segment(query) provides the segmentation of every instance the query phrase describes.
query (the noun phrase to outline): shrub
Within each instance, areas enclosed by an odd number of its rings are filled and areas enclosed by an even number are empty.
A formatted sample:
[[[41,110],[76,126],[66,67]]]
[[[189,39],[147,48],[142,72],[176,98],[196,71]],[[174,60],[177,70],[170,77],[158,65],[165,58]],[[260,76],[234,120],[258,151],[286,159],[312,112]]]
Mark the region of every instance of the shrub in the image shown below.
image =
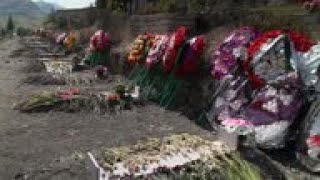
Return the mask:
[[[23,27],[18,27],[16,31],[17,31],[17,35],[21,37],[23,37],[27,35],[31,32],[31,30]]]

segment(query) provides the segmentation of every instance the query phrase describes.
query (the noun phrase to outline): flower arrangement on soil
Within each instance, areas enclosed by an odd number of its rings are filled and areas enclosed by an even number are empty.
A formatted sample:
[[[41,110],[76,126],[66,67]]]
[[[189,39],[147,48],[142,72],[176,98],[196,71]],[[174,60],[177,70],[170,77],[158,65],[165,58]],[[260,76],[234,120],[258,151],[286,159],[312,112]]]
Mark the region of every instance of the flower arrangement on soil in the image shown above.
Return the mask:
[[[134,42],[128,60],[129,64],[136,64],[129,76],[130,83],[140,86],[142,90],[141,95],[142,99],[151,100],[165,107],[170,106],[175,99],[176,93],[183,82],[184,76],[197,72],[199,64],[205,45],[204,36],[199,36],[195,37],[188,41],[186,40],[187,33],[186,27],[179,27],[177,30],[167,35],[140,35]]]
[[[63,42],[64,45],[67,50],[70,51],[74,48],[77,42],[77,41],[76,37],[77,39],[75,32],[70,32],[65,38]]]
[[[239,56],[243,54],[237,54],[236,51],[239,48],[248,46],[252,40],[253,40],[258,36],[258,32],[253,28],[249,27],[246,27],[235,30],[227,36],[223,42],[217,46],[213,52],[212,57],[212,68],[211,72],[214,78],[220,80],[230,73],[230,72],[236,65],[236,56]]]
[[[91,92],[75,88],[75,89],[60,90],[55,92],[43,92],[26,96],[22,101],[16,104],[14,108],[23,112],[34,112],[56,110],[61,111],[74,112],[83,110],[87,110],[94,111],[98,113],[106,113],[114,111],[117,109],[123,109],[130,108],[133,103],[133,99],[130,92],[126,92],[127,88],[120,85],[116,87],[114,91],[98,92]]]
[[[109,52],[110,50],[110,46],[109,37],[107,33],[102,30],[98,30],[90,39],[90,45],[84,61],[85,63],[86,64],[93,67],[99,65],[106,65],[109,60],[110,62],[110,56]]]
[[[203,138],[194,135],[184,134],[179,135],[174,135],[162,138],[163,139],[149,139],[132,146],[107,149],[103,150],[98,156],[98,163],[105,171],[109,173],[109,179],[127,178],[136,179],[222,179],[234,179],[257,180],[261,179],[259,172],[250,164],[242,160],[236,155],[231,152],[221,142],[204,140]]]
[[[150,49],[146,58],[146,65],[150,68],[159,63],[159,62],[163,56],[167,47],[170,35],[156,35],[155,37],[155,41]]]
[[[71,73],[73,69],[73,65],[72,62],[64,61],[54,60],[56,61],[50,61],[44,62],[45,67],[47,72],[55,74],[66,74]]]
[[[207,116],[213,127],[218,126],[232,133],[253,137],[255,143],[260,147],[268,149],[271,148],[281,148],[285,146],[285,138],[288,132],[290,126],[298,116],[306,102],[303,95],[301,80],[299,76],[303,74],[306,69],[314,69],[314,66],[308,66],[303,56],[309,55],[314,56],[311,52],[314,47],[314,42],[301,33],[292,31],[273,30],[262,33],[245,45],[245,56],[236,58],[234,54],[225,60],[232,61],[230,68],[224,68],[224,73],[218,69],[215,74],[225,75],[219,80],[220,86],[215,94],[212,107]],[[237,47],[227,46],[230,53],[235,51]],[[215,58],[213,63],[220,63],[219,58]],[[218,51],[218,55],[223,54]],[[224,46],[219,47],[221,50]]]

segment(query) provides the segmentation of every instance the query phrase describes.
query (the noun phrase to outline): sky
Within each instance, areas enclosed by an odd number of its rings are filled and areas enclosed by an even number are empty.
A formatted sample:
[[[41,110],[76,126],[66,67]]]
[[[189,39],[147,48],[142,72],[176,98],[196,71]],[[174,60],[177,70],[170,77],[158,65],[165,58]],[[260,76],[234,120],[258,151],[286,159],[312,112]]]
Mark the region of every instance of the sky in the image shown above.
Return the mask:
[[[63,7],[64,8],[80,8],[87,7],[91,4],[89,3],[93,3],[96,1],[94,0],[42,0],[44,1],[57,4]],[[35,1],[40,1],[38,0],[32,0]]]

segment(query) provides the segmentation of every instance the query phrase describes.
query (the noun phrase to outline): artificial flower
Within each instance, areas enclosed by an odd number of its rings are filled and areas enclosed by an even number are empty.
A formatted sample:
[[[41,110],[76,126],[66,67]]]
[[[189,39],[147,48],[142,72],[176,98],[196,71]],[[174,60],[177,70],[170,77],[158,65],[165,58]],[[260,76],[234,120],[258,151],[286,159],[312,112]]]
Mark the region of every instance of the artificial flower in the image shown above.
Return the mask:
[[[80,93],[80,89],[76,88],[72,88],[74,89],[62,90],[57,92],[56,95],[59,98],[63,100],[71,100],[75,95],[79,95]]]
[[[155,36],[150,34],[146,34],[144,35],[140,35],[135,39],[130,48],[128,58],[128,62],[133,64],[138,63],[144,63],[142,61],[146,54],[148,54],[149,50],[155,43]]]
[[[235,66],[237,57],[235,57],[234,50],[241,47],[246,47],[251,41],[257,37],[258,33],[252,28],[248,27],[244,27],[244,28],[239,29],[232,32],[214,51],[211,59],[213,60],[212,64],[211,73],[215,79],[219,79],[220,80],[229,73],[234,66]]]
[[[102,30],[100,30],[96,32],[90,39],[90,45],[92,45],[93,46],[95,51],[103,52],[101,51],[103,51],[108,47],[109,43],[109,38],[107,34]]]
[[[64,46],[69,50],[73,49],[71,48],[75,46],[76,42],[76,34],[74,32],[70,32],[65,38],[63,42]]]
[[[170,72],[172,70],[177,59],[178,52],[182,45],[185,40],[186,33],[186,29],[185,27],[181,27],[177,29],[176,32],[171,35],[168,47],[167,48],[164,56],[162,62],[163,67],[166,72]]]
[[[62,34],[58,34],[56,38],[56,43],[59,44],[63,44],[63,42],[67,35],[66,33],[60,33]]]
[[[150,67],[156,64],[162,59],[165,52],[166,46],[168,45],[169,37],[168,35],[156,35],[155,38],[155,40],[149,51],[148,55],[146,59],[146,64],[149,68]]]
[[[131,46],[130,49],[129,55],[128,58],[129,63],[138,63],[141,59],[142,58],[145,44],[145,40],[143,39],[142,35],[139,35],[134,41]]]
[[[200,57],[203,54],[205,45],[204,38],[203,36],[193,37],[189,42],[188,40],[187,45],[183,54],[181,58],[182,63],[181,61],[177,70],[177,74],[181,76],[187,74],[189,74],[195,72],[197,65],[198,61],[197,61]]]

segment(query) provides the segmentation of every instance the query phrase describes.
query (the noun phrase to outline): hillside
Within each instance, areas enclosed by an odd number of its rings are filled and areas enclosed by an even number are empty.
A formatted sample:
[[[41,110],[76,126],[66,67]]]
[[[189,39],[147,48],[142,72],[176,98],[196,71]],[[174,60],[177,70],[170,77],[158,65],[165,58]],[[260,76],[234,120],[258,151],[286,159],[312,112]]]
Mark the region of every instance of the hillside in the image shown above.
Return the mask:
[[[41,21],[55,6],[51,4],[40,1],[34,2],[30,0],[0,0],[0,26],[4,26],[9,15],[12,15],[16,25],[19,25],[31,27],[35,26],[41,23]]]
[[[38,1],[34,1],[34,2],[43,13],[47,14],[50,13],[54,8],[54,10],[62,8],[60,6],[56,4],[52,4],[44,1],[42,0],[36,0]]]

